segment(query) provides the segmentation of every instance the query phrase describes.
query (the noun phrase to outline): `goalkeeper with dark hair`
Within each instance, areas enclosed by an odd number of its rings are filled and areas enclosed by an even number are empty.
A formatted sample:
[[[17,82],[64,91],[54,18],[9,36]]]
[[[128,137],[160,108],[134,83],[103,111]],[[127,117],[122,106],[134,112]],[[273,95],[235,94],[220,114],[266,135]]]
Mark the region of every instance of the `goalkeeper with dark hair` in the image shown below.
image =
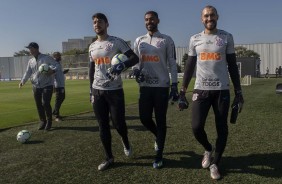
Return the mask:
[[[227,121],[230,102],[230,96],[229,87],[230,89],[229,74],[235,89],[235,98],[231,108],[234,107],[232,123],[236,120],[236,113],[241,110],[244,101],[242,95],[239,74],[236,60],[233,37],[230,33],[216,28],[218,17],[217,10],[211,6],[206,6],[203,10],[201,15],[202,21],[205,27],[204,31],[191,37],[189,47],[188,60],[186,64],[185,69],[182,88],[180,92],[179,108],[182,110],[189,107],[185,95],[196,66],[196,79],[192,96],[192,129],[195,137],[199,143],[203,146],[205,150],[202,162],[202,168],[210,168],[210,175],[212,179],[220,179],[220,174],[218,168],[219,163],[225,148],[227,142],[228,132],[228,126]],[[215,121],[217,133],[217,139],[214,147],[208,140],[208,138],[204,128],[206,120],[210,107],[212,107],[215,115]],[[214,151],[214,159],[210,160]]]
[[[167,126],[166,125],[166,117],[169,98],[173,102],[178,100],[177,77],[177,67],[175,53],[175,48],[173,40],[169,36],[162,34],[158,31],[159,18],[157,13],[153,11],[145,12],[145,25],[148,31],[146,35],[141,36],[136,39],[134,45],[134,51],[140,58],[139,64],[134,67],[134,74],[140,87],[139,108],[139,114],[141,122],[148,130],[154,134],[155,138],[155,146],[156,156],[153,164],[153,168],[161,168],[163,165],[163,153],[165,142]],[[155,123],[152,117],[153,111],[155,115]],[[169,70],[171,73],[171,80],[170,82]]]
[[[89,65],[90,95],[92,104],[95,115],[98,121],[101,141],[105,151],[106,156],[105,161],[98,166],[98,171],[103,171],[114,164],[114,157],[112,151],[112,145],[110,125],[110,116],[114,127],[120,136],[124,149],[124,154],[131,157],[132,151],[128,138],[128,132],[125,120],[125,108],[124,93],[120,74],[125,69],[136,64],[139,60],[137,56],[124,40],[120,39],[120,38],[108,35],[107,31],[109,24],[106,16],[101,13],[97,13],[92,16],[94,30],[97,35],[97,39],[89,46],[89,55],[90,61]],[[127,56],[128,60],[112,66],[111,61],[112,57],[118,53],[122,53]]]

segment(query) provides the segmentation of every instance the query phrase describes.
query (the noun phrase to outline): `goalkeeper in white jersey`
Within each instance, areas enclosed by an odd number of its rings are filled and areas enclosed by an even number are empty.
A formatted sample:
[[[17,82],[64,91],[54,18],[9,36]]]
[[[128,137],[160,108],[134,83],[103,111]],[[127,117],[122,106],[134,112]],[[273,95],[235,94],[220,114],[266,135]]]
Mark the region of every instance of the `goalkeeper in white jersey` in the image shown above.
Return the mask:
[[[196,67],[196,79],[192,99],[192,128],[194,135],[197,140],[205,149],[204,156],[202,160],[202,168],[210,168],[210,175],[212,179],[220,179],[220,174],[218,170],[218,166],[226,145],[228,133],[228,127],[227,120],[230,102],[229,83],[229,74],[235,89],[235,98],[232,107],[234,106],[239,107],[239,112],[241,109],[244,101],[242,95],[239,74],[237,65],[233,38],[231,34],[225,31],[216,28],[218,17],[217,10],[211,6],[206,6],[203,10],[201,15],[202,21],[205,27],[204,31],[191,37],[189,47],[188,60],[186,64],[185,69],[182,88],[180,92],[179,107],[181,110],[189,107],[185,97],[185,93]],[[215,115],[215,121],[217,133],[217,137],[215,147],[208,141],[207,135],[204,129],[205,123],[210,107],[212,107]],[[214,160],[211,159],[214,151]]]
[[[156,156],[153,165],[154,168],[161,168],[163,165],[163,153],[165,142],[167,126],[166,125],[166,118],[168,103],[168,101],[171,97],[172,101],[178,101],[177,78],[177,67],[175,53],[175,46],[173,40],[169,36],[162,34],[158,31],[159,18],[157,13],[153,11],[149,11],[145,13],[145,25],[148,31],[146,35],[141,36],[136,39],[134,45],[134,51],[139,57],[139,63],[133,67],[133,72],[140,87],[139,110],[139,114],[141,122],[146,128],[154,134],[155,138],[155,146]],[[152,117],[153,111],[155,114],[155,123]],[[169,73],[171,73],[171,81],[170,78]],[[169,90],[171,85],[171,91]]]
[[[121,137],[124,148],[124,152],[126,156],[131,156],[132,152],[132,149],[129,143],[127,132],[127,128],[125,120],[125,108],[124,95],[120,73],[127,68],[136,64],[139,60],[136,54],[130,48],[125,41],[119,38],[111,36],[107,34],[107,29],[109,25],[107,18],[103,13],[97,13],[92,16],[94,30],[97,35],[97,40],[92,43],[89,48],[89,53],[90,61],[89,68],[90,90],[91,100],[93,107],[93,109],[99,125],[100,136],[106,155],[106,160],[97,167],[101,171],[106,169],[114,163],[114,158],[112,153],[111,142],[110,122],[109,114],[111,114],[111,119],[114,126]],[[119,53],[124,53],[129,59],[113,66],[111,64],[112,57]]]

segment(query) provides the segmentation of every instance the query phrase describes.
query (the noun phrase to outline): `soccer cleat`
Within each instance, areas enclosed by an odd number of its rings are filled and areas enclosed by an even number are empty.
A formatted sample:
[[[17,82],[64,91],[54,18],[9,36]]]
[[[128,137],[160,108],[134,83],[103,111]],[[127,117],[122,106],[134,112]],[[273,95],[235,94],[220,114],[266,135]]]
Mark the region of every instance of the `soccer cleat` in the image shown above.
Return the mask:
[[[133,156],[132,155],[132,149],[131,145],[129,149],[127,149],[124,145],[124,152],[127,157]]]
[[[217,180],[221,178],[220,174],[218,170],[218,168],[216,164],[212,164],[209,168],[210,170],[210,175],[212,179]]]
[[[127,149],[123,141],[122,142],[124,148],[124,152],[127,157],[133,156],[132,155],[132,149],[131,145],[129,145],[129,149]]]
[[[38,130],[43,130],[45,128],[46,124],[46,122],[41,121],[39,125]]]
[[[161,160],[157,161],[156,160],[153,164],[153,168],[155,169],[159,169],[162,168],[163,164],[163,161]]]
[[[56,116],[55,121],[58,122],[62,121],[62,117],[60,116]]]
[[[98,171],[102,171],[107,169],[108,168],[112,165],[113,165],[114,161],[114,160],[115,159],[111,158],[107,160],[102,163],[98,166]]]
[[[213,148],[212,151],[208,152],[210,151],[205,151],[204,154],[202,161],[202,167],[204,168],[208,168],[210,166],[212,154],[213,152]]]
[[[45,129],[47,131],[49,131],[50,130],[52,126],[52,122],[47,122]]]
[[[157,142],[155,140],[154,144],[154,148],[156,152],[159,150]]]

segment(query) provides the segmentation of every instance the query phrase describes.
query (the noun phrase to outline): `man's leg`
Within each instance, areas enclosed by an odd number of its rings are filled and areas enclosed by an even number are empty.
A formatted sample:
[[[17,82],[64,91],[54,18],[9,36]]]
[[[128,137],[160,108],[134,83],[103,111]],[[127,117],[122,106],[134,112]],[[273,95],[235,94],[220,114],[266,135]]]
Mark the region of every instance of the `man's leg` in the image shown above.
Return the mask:
[[[52,126],[52,113],[51,100],[53,92],[53,86],[48,86],[44,88],[43,89],[43,105],[47,118],[47,124],[45,128],[45,130],[49,130]]]
[[[153,97],[152,92],[154,92],[154,90],[152,88],[148,87],[140,87],[139,106],[139,114],[141,123],[150,131],[153,133],[156,138],[157,138],[157,128],[155,123],[152,118],[153,108]]]
[[[38,114],[39,116],[40,122],[38,130],[41,130],[45,128],[47,121],[46,122],[46,117],[43,105],[42,106],[42,101],[43,89],[39,88],[37,88],[33,87],[33,94],[35,101],[37,109]]]
[[[157,142],[158,148],[156,158],[156,160],[154,161],[158,162],[162,160],[163,158],[163,153],[165,142],[167,128],[166,123],[166,117],[168,105],[169,88],[155,88],[154,91],[155,91],[154,96],[154,110],[157,128]]]
[[[100,138],[106,154],[106,160],[113,158],[112,150],[111,145],[111,136],[109,120],[109,109],[107,101],[105,99],[104,94],[105,92],[98,90],[93,89],[94,101],[93,105],[93,109],[99,125]]]

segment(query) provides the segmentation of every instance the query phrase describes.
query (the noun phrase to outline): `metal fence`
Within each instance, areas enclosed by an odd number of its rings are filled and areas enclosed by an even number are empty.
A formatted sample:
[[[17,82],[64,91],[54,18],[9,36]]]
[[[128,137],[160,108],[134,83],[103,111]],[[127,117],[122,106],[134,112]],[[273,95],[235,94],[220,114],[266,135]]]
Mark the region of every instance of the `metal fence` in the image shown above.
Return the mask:
[[[260,53],[261,65],[259,73],[264,74],[267,66],[268,68],[269,66],[270,74],[274,74],[276,67],[282,66],[282,43],[269,43],[265,44],[248,44],[234,45],[237,46],[243,46],[250,50],[254,50],[255,52]],[[26,69],[27,63],[31,56],[23,56],[19,57],[0,57],[0,80],[16,80],[21,79]],[[88,54],[79,54],[81,55],[62,56],[62,64],[63,68],[84,68],[88,67],[89,61]],[[184,54],[189,52],[187,47],[176,47],[176,60],[179,65],[182,66],[182,59]],[[123,76],[127,77],[127,73]],[[72,77],[74,79],[78,77]]]

